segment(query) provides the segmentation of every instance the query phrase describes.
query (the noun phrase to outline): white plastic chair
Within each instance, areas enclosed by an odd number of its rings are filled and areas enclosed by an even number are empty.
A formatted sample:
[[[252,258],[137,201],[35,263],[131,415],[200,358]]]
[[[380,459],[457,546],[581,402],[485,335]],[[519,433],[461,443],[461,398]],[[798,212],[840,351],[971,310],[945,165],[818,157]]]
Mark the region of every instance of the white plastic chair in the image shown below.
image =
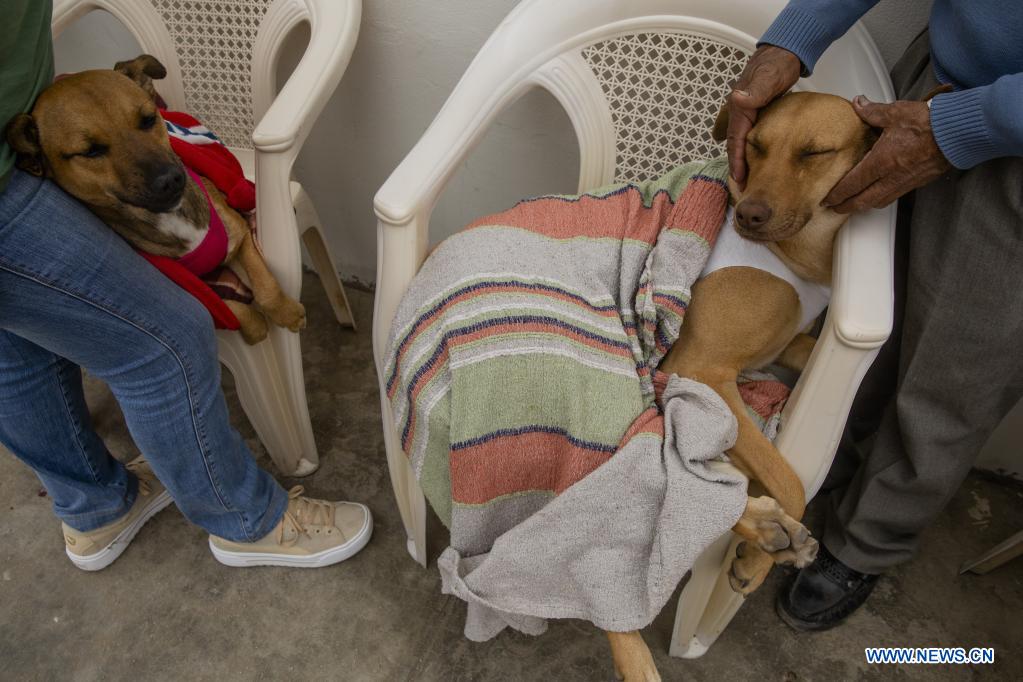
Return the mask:
[[[258,187],[257,222],[261,246],[268,264],[286,292],[297,299],[301,290],[300,233],[341,324],[355,327],[347,298],[324,242],[323,227],[307,194],[291,177],[291,168],[310,130],[346,69],[357,39],[362,0],[221,0],[202,2],[191,0],[54,0],[53,31],[55,36],[77,19],[93,10],[104,9],[121,21],[145,51],[157,57],[166,67],[169,75],[156,86],[171,108],[186,111],[202,119],[239,158],[248,178],[254,178]],[[281,472],[298,477],[314,472],[320,463],[309,417],[298,334],[272,327],[267,341],[248,347],[236,332],[219,332],[220,359],[234,376],[239,400],[259,437]],[[276,84],[276,70],[281,48],[288,34],[302,22],[309,23],[310,39],[303,57],[278,95]]]
[[[564,106],[580,142],[580,191],[616,180],[638,180],[654,177],[684,161],[721,155],[724,150],[708,136],[713,119],[756,41],[785,4],[784,0],[559,0],[527,0],[515,8],[485,44],[426,133],[378,192],[374,205],[379,220],[374,349],[380,377],[390,325],[399,301],[427,254],[430,215],[443,188],[497,115],[532,87],[545,88]],[[804,482],[808,499],[816,493],[829,469],[854,393],[892,325],[892,253],[895,207],[855,216],[837,238],[833,298],[821,338],[786,408],[784,428],[776,443]],[[737,542],[729,532],[699,557],[679,604],[671,647],[674,657],[702,656],[744,601],[728,585],[727,572]],[[812,77],[801,82],[800,89],[826,91],[850,97],[862,93],[879,102],[894,98],[884,65],[865,30],[857,25],[824,56]],[[398,440],[385,390],[381,389],[386,449],[392,481],[414,559],[426,565],[426,503]]]

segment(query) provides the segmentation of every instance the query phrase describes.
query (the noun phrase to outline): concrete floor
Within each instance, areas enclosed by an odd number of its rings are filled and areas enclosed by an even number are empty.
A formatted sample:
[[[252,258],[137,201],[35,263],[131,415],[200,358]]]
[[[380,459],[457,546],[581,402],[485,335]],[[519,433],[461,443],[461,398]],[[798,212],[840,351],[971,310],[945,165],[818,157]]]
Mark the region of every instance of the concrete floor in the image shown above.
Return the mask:
[[[322,460],[321,470],[301,482],[313,496],[359,500],[373,508],[376,536],[362,553],[337,567],[307,571],[271,568],[231,569],[216,563],[208,551],[205,533],[186,522],[172,506],[150,522],[116,564],[96,575],[79,572],[65,559],[59,528],[33,474],[8,453],[0,457],[0,679],[124,680],[129,679],[554,680],[613,680],[609,656],[603,635],[584,622],[557,622],[539,639],[506,632],[487,644],[474,644],[461,637],[465,605],[441,594],[435,564],[425,571],[409,559],[384,460],[370,339],[371,295],[352,292],[361,328],[358,334],[336,327],[318,282],[307,276],[305,289],[310,325],[303,338],[309,399]],[[958,565],[1023,528],[1023,490],[972,475],[925,538],[920,557],[883,578],[872,599],[841,628],[820,634],[795,634],[773,612],[773,597],[784,576],[778,569],[744,607],[710,652],[699,660],[674,660],[666,655],[674,611],[672,603],[644,633],[665,680],[1023,679],[1023,558],[986,576],[958,576]],[[863,647],[876,646],[994,646],[997,663],[986,667],[879,667],[865,664]],[[130,458],[136,454],[113,400],[102,386],[89,382],[90,401],[100,430],[115,454]],[[275,471],[237,404],[228,378],[225,382],[233,418],[262,465]],[[434,558],[444,543],[443,528],[437,528],[432,549]]]

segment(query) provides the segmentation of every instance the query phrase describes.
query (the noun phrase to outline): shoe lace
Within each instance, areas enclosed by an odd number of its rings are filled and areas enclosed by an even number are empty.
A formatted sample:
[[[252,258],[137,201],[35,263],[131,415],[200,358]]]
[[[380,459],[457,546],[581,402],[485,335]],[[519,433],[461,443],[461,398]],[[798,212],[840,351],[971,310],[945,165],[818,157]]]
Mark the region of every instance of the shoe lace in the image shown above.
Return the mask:
[[[144,496],[148,496],[152,491],[151,483],[155,478],[151,470],[142,456],[125,465],[126,469],[135,476],[138,482],[138,493]]]
[[[278,540],[279,544],[285,544],[285,529],[287,525],[296,535],[300,534],[311,537],[306,527],[308,525],[318,525],[329,526],[334,524],[334,506],[329,502],[309,498],[304,496],[305,491],[303,485],[297,485],[289,490],[289,503],[278,529]]]

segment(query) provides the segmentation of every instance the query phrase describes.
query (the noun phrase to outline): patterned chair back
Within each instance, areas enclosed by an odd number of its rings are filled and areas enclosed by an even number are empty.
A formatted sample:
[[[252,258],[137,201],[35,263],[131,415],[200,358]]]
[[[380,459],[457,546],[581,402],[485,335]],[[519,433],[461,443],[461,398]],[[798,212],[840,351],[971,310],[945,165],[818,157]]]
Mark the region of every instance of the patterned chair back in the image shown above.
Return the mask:
[[[174,43],[181,71],[187,111],[198,117],[230,147],[252,148],[251,135],[255,125],[253,105],[252,60],[256,38],[263,20],[274,0],[147,0],[161,16]]]
[[[706,36],[689,33],[649,33],[623,35],[585,47],[581,53],[600,85],[609,106],[616,135],[616,154],[615,181],[640,181],[658,177],[677,165],[693,160],[712,158],[723,154],[725,145],[710,138],[713,122],[732,84],[741,72],[749,53]]]

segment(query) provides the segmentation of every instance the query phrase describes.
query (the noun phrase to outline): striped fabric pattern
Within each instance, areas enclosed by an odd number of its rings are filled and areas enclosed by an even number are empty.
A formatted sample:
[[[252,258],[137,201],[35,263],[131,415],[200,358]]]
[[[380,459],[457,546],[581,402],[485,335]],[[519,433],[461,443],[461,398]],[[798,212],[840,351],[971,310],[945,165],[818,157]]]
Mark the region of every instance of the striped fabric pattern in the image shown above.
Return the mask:
[[[575,196],[554,195],[525,200],[504,212],[479,219],[443,243],[430,255],[402,302],[393,322],[384,379],[404,450],[429,501],[451,532],[453,547],[466,557],[488,551],[494,540],[608,460],[634,436],[663,438],[663,420],[658,419],[654,377],[657,365],[678,336],[693,285],[703,268],[725,215],[727,162],[722,159],[680,166],[659,179],[641,184],[618,184]]]

